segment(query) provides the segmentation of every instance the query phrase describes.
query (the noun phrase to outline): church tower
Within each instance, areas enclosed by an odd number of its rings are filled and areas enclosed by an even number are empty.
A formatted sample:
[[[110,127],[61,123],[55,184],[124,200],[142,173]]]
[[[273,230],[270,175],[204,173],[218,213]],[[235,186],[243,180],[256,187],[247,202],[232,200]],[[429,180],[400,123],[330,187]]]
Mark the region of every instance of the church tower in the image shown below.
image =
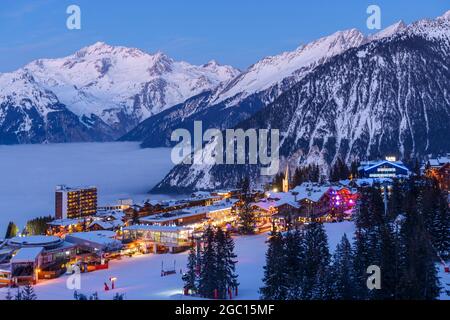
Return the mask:
[[[288,165],[286,168],[285,175],[282,181],[282,192],[287,193],[289,190],[289,170]]]

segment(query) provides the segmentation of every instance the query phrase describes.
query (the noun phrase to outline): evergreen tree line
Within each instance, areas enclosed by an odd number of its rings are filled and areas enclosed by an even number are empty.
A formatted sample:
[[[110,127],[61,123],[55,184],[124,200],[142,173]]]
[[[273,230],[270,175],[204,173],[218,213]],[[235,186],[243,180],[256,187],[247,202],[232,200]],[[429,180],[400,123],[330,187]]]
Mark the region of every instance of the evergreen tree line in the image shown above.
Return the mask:
[[[296,169],[292,178],[292,183],[294,187],[300,185],[305,182],[319,182],[321,177],[320,176],[320,170],[318,165],[307,165],[309,166],[300,167],[296,168]]]
[[[5,235],[5,239],[10,239],[18,235],[19,230],[15,223],[11,221],[8,224],[7,229]]]
[[[332,278],[326,275],[331,271],[330,264],[331,257],[328,248],[327,237],[323,225],[317,222],[313,222],[305,227],[304,230],[295,229],[282,234],[276,231],[272,233],[269,242],[268,250],[266,254],[266,265],[264,268],[264,286],[260,289],[261,299],[268,300],[308,300],[325,298],[325,295],[329,293],[325,289],[326,283]]]
[[[341,180],[345,180],[350,178],[350,176],[354,179],[358,177],[358,169],[359,165],[360,165],[358,161],[353,161],[350,166],[346,166],[348,165],[340,158],[338,158],[332,167],[331,166],[329,178],[331,182],[336,182]]]
[[[6,292],[5,300],[36,300],[37,298],[36,294],[35,294],[33,286],[28,284],[22,288],[17,288],[17,292],[14,296],[12,295],[10,290],[8,288],[7,294]]]
[[[230,292],[234,293],[238,286],[237,275],[235,271],[236,259],[236,255],[234,252],[234,242],[229,233],[219,228],[215,230],[209,226],[204,233],[202,241],[203,246],[192,247],[188,256],[187,271],[183,276],[184,287],[190,294],[197,295],[206,298],[211,298],[226,299]]]
[[[74,299],[77,300],[81,301],[85,301],[92,300],[90,301],[100,300],[97,292],[95,292],[92,294],[88,296],[84,294],[74,291]],[[115,293],[112,300],[124,300],[124,298],[125,294],[121,293]]]
[[[354,219],[356,229],[352,245],[345,235],[337,246],[333,256],[329,254],[326,234],[322,225],[315,223],[308,225],[301,231],[295,230],[284,234],[274,233],[269,242],[264,273],[264,286],[260,289],[262,299],[317,299],[324,300],[333,299],[340,300],[431,299],[438,298],[440,289],[436,266],[439,261],[439,257],[448,258],[450,217],[445,199],[434,182],[424,179],[414,178],[404,183],[395,182],[391,189],[381,185],[365,188],[361,191]],[[368,266],[378,266],[381,272],[381,289],[368,289]],[[388,201],[386,207],[384,202],[385,196]]]
[[[54,220],[51,216],[42,216],[44,217],[39,217],[28,221],[26,225],[26,231],[28,235],[45,235],[48,229],[48,223]]]

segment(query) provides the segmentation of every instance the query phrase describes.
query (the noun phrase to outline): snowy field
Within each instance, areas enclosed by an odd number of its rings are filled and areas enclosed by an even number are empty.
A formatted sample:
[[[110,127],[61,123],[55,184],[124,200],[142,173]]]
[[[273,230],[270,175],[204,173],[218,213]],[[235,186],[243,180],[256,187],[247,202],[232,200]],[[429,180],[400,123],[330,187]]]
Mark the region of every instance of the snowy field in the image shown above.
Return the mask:
[[[65,184],[69,186],[94,185],[98,187],[99,197],[99,204],[115,203],[119,198],[132,198],[137,202],[149,197],[146,193],[169,172],[173,165],[170,159],[170,149],[140,149],[138,143],[126,142],[115,142],[111,143],[87,143],[32,145],[0,146],[0,239],[4,236],[8,222],[12,220],[22,229],[27,220],[38,216],[54,214],[54,194],[55,186],[59,184]],[[155,195],[151,198],[160,198]]]
[[[153,254],[137,256],[132,258],[125,258],[119,261],[111,261],[109,269],[81,275],[81,288],[79,292],[89,295],[97,291],[101,299],[111,299],[115,292],[125,293],[125,299],[136,299],[140,300],[151,299],[187,299],[182,293],[183,284],[179,271],[185,269],[187,258],[187,251],[186,253],[157,255]],[[258,289],[262,286],[263,270],[265,259],[267,234],[252,236],[240,236],[235,238],[236,246],[236,252],[238,256],[237,272],[239,276],[239,299],[259,299]],[[73,299],[73,290],[69,290],[66,285],[67,275],[54,280],[42,281],[34,287],[39,299],[53,300],[66,299]],[[351,239],[354,231],[354,224],[347,222],[326,225],[326,229],[329,236],[330,250],[334,249],[344,233]],[[164,277],[160,276],[162,261],[168,270],[176,260],[176,268],[179,274]],[[104,292],[103,283],[108,281],[109,277],[117,277],[116,287],[114,291]],[[0,294],[0,301],[4,296],[6,289],[1,289]]]
[[[102,270],[81,275],[81,288],[79,292],[88,295],[97,292],[100,299],[106,300],[111,299],[115,293],[124,293],[127,300],[151,300],[190,299],[182,294],[183,282],[181,278],[180,270],[185,270],[187,259],[187,252],[177,254],[167,254],[159,255],[151,254],[111,261],[108,270]],[[253,236],[240,236],[235,238],[236,252],[238,257],[237,270],[240,282],[238,299],[259,299],[258,289],[262,286],[263,270],[265,259],[267,234]],[[49,300],[72,300],[74,291],[67,288],[66,283],[69,276],[63,276],[57,279],[42,281],[36,285],[35,289],[38,299]],[[350,241],[353,241],[354,224],[350,222],[325,224],[331,253],[333,251],[345,232]],[[160,276],[161,266],[163,262],[166,269],[171,269],[175,262],[178,274],[164,277]],[[117,277],[116,289],[105,292],[102,285],[111,277]],[[450,274],[443,273],[443,268],[439,265],[439,274],[443,286],[450,283]],[[0,289],[0,300],[4,299],[7,289]],[[440,299],[450,299],[447,295],[443,293]],[[13,288],[12,294],[16,293]]]

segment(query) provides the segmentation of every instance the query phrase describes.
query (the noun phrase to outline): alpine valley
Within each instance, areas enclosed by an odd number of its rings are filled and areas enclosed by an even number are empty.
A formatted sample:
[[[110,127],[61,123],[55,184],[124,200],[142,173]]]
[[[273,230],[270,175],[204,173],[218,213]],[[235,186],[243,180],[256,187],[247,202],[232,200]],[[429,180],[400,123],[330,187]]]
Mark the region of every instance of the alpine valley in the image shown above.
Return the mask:
[[[0,144],[40,143],[123,140],[141,142],[142,147],[169,147],[175,144],[170,138],[173,130],[183,128],[193,131],[195,121],[202,121],[203,129],[252,128],[280,129],[281,169],[314,163],[320,165],[323,175],[339,157],[347,162],[376,158],[389,154],[405,158],[450,151],[450,11],[437,18],[422,20],[408,25],[399,22],[375,34],[366,36],[356,29],[340,31],[299,47],[293,51],[264,58],[242,72],[230,66],[220,65],[214,61],[198,66],[176,61],[161,53],[149,54],[138,49],[107,45],[100,42],[80,50],[65,58],[36,60],[14,72],[0,74]],[[152,191],[157,192],[203,190],[225,187],[234,187],[244,174],[250,175],[254,181],[261,181],[259,165],[176,165]],[[203,149],[209,152],[213,149],[212,142]]]

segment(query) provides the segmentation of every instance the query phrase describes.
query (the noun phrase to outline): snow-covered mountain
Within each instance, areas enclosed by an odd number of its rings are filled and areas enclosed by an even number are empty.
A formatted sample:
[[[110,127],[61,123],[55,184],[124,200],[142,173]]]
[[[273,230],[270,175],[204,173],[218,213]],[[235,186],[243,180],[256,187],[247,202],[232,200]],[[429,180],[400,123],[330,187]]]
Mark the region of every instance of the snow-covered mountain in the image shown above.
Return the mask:
[[[400,157],[411,157],[450,150],[450,12],[434,20],[422,20],[407,26],[399,25],[372,37],[369,41],[336,55],[307,74],[270,104],[236,126],[240,128],[279,128],[281,133],[280,152],[283,170],[288,163],[293,167],[309,163],[321,164],[321,168],[326,171],[328,166],[340,158],[348,162],[355,158],[370,159],[394,154]],[[254,165],[177,165],[153,191],[204,189],[223,187],[235,187],[239,178],[247,174],[258,180],[259,167]]]
[[[172,131],[178,128],[184,128],[192,131],[194,121],[201,120],[204,128],[218,128],[223,129],[232,127],[269,104],[309,73],[335,56],[340,54],[351,48],[357,47],[368,42],[391,36],[405,27],[401,21],[374,35],[365,37],[360,31],[354,29],[340,31],[299,47],[295,50],[264,58],[248,68],[248,69],[226,84],[221,85],[207,93],[203,93],[146,120],[122,138],[122,140],[141,141],[143,147],[150,147],[171,146],[170,136]]]
[[[223,66],[214,61],[198,66],[183,62],[175,61],[162,53],[148,54],[138,49],[109,45],[100,42],[82,49],[70,56],[58,59],[42,59],[31,62],[23,68],[13,73],[0,74],[0,92],[1,102],[0,135],[9,135],[8,141],[15,143],[45,141],[44,136],[40,139],[13,139],[13,135],[24,137],[27,133],[25,129],[32,129],[32,121],[46,123],[47,112],[43,111],[49,104],[47,96],[52,96],[52,103],[64,105],[67,110],[80,119],[81,125],[85,125],[85,131],[99,131],[101,138],[97,135],[83,137],[82,140],[103,140],[117,138],[131,129],[144,119],[206,90],[217,87],[221,83],[233,79],[240,71],[229,66]],[[24,111],[34,107],[36,113],[27,117],[27,123],[19,123],[16,131],[7,130],[11,125],[4,120],[9,119],[8,110]],[[30,91],[26,88],[33,88],[35,96],[30,96]],[[28,132],[31,137],[37,132]],[[59,126],[64,127],[63,122]]]

